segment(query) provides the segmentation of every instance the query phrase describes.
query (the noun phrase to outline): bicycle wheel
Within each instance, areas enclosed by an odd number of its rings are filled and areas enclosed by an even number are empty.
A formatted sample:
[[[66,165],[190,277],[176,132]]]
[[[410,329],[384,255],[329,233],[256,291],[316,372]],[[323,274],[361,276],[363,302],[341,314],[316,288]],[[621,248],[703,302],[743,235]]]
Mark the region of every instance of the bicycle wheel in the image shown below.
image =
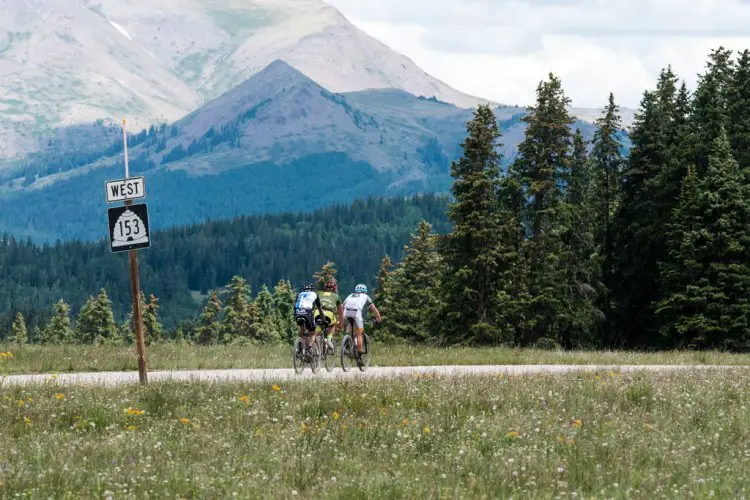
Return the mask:
[[[365,333],[363,333],[363,351],[362,356],[363,364],[359,367],[360,371],[365,371],[369,367],[372,355],[372,345],[370,337]]]
[[[326,369],[329,373],[333,371],[336,366],[336,342],[332,340],[333,347],[329,346],[325,339],[322,339],[321,345],[322,353],[323,353],[322,358]]]
[[[310,361],[310,366],[313,373],[316,374],[319,372],[320,368],[321,352],[318,340],[316,338],[316,342],[311,345]]]
[[[292,352],[294,369],[296,374],[301,374],[304,370],[305,362],[304,355],[301,351],[303,345],[303,341],[298,336],[294,343]]]
[[[344,372],[347,372],[351,369],[353,361],[353,340],[351,335],[347,334],[342,338],[340,352],[340,357],[341,367]]]

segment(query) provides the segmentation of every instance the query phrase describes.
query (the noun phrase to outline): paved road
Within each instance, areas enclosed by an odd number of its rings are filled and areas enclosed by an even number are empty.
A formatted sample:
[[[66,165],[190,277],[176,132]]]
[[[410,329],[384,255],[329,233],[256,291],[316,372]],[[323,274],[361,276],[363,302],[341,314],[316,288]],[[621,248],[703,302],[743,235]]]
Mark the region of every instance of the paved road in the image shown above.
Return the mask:
[[[373,367],[364,372],[355,369],[347,373],[338,368],[329,374],[323,367],[317,375],[312,374],[308,366],[302,375],[296,375],[292,369],[252,369],[153,371],[148,374],[149,382],[168,381],[264,381],[271,382],[289,380],[377,378],[424,375],[456,376],[475,375],[528,375],[546,373],[565,373],[585,371],[604,371],[627,372],[642,371],[646,372],[716,370],[727,370],[731,369],[748,370],[750,366],[665,365],[494,365],[490,366],[433,366],[411,367]],[[62,385],[97,385],[108,386],[138,383],[138,372],[95,372],[93,373],[68,373],[56,375],[45,374],[29,375],[15,375],[0,377],[0,386],[50,383]]]

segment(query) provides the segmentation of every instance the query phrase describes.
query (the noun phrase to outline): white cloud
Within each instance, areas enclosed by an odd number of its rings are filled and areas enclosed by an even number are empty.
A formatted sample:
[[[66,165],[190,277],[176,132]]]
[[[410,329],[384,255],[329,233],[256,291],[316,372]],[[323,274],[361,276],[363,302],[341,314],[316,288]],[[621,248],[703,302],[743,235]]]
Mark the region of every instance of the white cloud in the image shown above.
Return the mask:
[[[574,106],[599,107],[605,103],[607,94],[612,91],[621,105],[636,108],[644,90],[653,86],[659,70],[669,64],[692,86],[703,69],[708,51],[721,45],[738,50],[750,47],[750,2],[743,0],[634,0],[627,1],[595,0],[328,0],[360,28],[412,59],[428,72],[460,90],[505,103],[526,104],[533,102],[535,85],[551,71],[560,76]]]

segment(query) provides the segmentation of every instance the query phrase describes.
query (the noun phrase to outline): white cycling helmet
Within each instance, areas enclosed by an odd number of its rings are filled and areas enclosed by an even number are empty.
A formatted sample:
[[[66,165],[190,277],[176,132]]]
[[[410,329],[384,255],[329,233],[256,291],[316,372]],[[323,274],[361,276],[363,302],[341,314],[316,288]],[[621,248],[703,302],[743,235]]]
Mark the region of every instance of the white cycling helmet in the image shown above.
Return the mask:
[[[368,292],[367,286],[363,284],[359,284],[355,286],[355,293],[358,293],[367,294]]]

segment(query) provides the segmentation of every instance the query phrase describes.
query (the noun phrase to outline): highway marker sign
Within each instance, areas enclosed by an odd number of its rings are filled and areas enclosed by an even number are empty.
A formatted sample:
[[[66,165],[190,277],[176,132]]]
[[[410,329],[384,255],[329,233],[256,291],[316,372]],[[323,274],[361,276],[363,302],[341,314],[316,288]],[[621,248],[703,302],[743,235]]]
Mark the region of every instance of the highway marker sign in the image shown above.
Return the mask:
[[[132,204],[108,209],[111,252],[119,252],[147,248],[151,246],[149,227],[147,204]]]

